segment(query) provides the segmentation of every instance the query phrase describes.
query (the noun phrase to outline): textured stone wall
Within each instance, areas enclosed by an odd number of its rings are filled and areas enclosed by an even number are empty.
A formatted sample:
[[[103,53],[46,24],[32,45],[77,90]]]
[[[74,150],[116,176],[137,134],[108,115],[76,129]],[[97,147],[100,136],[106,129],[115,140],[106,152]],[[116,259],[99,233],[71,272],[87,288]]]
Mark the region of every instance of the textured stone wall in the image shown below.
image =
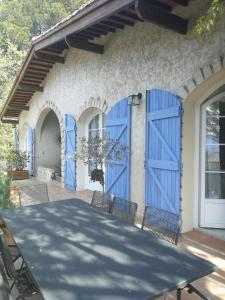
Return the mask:
[[[140,106],[133,108],[132,117],[132,143],[131,190],[132,200],[138,202],[140,216],[144,206],[144,165],[145,131],[145,94],[147,89],[158,88],[165,89],[179,95],[184,99],[213,74],[225,66],[224,58],[225,52],[225,18],[222,18],[213,32],[205,37],[199,38],[194,37],[191,31],[186,35],[180,35],[146,22],[137,24],[133,27],[127,27],[122,31],[118,31],[96,41],[105,45],[105,54],[101,55],[75,49],[71,49],[65,53],[66,61],[64,65],[56,64],[50,72],[46,80],[43,93],[36,92],[31,101],[29,112],[23,112],[20,117],[21,129],[25,122],[34,127],[42,109],[53,105],[57,106],[60,123],[63,132],[63,116],[67,113],[73,114],[76,119],[89,106],[100,107],[104,112],[121,99],[133,93],[142,92],[144,97]],[[192,24],[198,13],[204,8],[207,1],[199,0],[191,1],[190,10],[181,9],[181,13],[193,16]],[[62,148],[62,160],[64,151]],[[21,145],[23,139],[21,135]]]

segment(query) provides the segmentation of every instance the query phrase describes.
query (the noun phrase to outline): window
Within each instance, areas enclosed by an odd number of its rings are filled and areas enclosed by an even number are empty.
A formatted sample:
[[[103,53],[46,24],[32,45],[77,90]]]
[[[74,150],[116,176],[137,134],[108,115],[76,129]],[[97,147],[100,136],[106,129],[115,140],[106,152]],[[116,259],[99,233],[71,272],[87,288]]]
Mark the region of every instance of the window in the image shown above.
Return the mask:
[[[88,139],[94,138],[97,136],[103,137],[104,127],[104,115],[102,114],[98,114],[94,117],[92,118],[88,125]],[[88,173],[90,174],[92,170],[96,168],[97,167],[94,163],[90,162],[88,168]]]
[[[225,199],[225,99],[221,99],[221,100],[214,102],[206,107],[206,119],[205,142],[205,197],[209,199]]]

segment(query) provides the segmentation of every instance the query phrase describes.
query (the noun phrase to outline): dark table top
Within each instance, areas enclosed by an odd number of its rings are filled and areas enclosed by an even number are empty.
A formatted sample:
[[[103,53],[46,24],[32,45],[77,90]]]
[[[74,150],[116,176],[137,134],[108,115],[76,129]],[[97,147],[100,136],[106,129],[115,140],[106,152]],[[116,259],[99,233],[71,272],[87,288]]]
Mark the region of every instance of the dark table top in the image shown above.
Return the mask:
[[[60,201],[14,209],[3,210],[1,214],[12,234],[45,299],[50,300],[132,300],[153,299],[168,291],[182,286],[214,271],[214,265],[162,240],[153,239],[149,234],[114,217],[101,211],[78,199]]]

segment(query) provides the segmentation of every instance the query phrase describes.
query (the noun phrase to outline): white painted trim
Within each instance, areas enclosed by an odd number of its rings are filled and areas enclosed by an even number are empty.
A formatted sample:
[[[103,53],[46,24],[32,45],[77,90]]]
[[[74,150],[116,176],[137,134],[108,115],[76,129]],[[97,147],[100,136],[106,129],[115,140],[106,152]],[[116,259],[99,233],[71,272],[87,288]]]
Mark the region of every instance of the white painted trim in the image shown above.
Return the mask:
[[[225,97],[225,92],[223,92],[202,103],[201,108],[201,129],[200,144],[201,142],[200,149],[200,166],[201,164],[200,173],[200,183],[199,190],[200,188],[199,208],[200,212],[199,216],[200,216],[199,222],[199,226],[202,227],[209,227],[209,226],[205,217],[204,203],[207,201],[207,202],[211,203],[212,200],[215,203],[221,203],[221,205],[224,201],[224,199],[205,199],[205,152],[206,132],[206,108],[211,104]],[[219,227],[215,223],[214,227]]]
[[[195,146],[194,165],[194,207],[193,205],[194,211],[194,217],[193,224],[194,228],[198,228],[199,226],[199,202],[200,196],[199,192],[200,178],[200,140],[201,142],[200,135],[201,113],[200,109],[203,102],[204,103],[205,102],[207,98],[222,86],[225,85],[225,78],[223,78],[223,79],[217,82],[205,91],[204,92],[199,99],[195,100],[196,99],[193,95],[193,97],[189,97],[185,100],[188,101],[195,101],[194,109],[195,113],[195,143],[194,148]],[[198,90],[197,88],[196,91]]]

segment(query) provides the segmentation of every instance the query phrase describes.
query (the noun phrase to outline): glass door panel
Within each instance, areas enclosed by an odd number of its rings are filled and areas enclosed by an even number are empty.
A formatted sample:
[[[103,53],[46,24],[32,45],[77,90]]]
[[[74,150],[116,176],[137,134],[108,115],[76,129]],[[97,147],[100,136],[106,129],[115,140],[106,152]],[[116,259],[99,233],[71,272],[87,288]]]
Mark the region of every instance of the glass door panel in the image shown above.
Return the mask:
[[[200,225],[204,227],[221,228],[225,228],[225,93],[221,96],[217,96],[203,105],[202,110],[202,171],[201,175],[202,179],[201,194],[201,214]],[[218,211],[221,211],[219,219],[218,217]]]

